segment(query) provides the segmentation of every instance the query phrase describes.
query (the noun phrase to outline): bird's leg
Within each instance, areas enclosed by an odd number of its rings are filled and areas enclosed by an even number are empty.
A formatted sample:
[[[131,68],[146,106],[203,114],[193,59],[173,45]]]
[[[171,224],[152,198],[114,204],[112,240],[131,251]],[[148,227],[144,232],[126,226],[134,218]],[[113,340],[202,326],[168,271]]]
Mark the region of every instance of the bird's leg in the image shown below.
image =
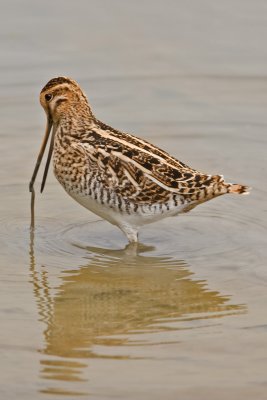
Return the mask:
[[[138,241],[138,228],[127,224],[123,224],[119,225],[119,227],[126,236],[130,244],[131,243],[137,243]]]

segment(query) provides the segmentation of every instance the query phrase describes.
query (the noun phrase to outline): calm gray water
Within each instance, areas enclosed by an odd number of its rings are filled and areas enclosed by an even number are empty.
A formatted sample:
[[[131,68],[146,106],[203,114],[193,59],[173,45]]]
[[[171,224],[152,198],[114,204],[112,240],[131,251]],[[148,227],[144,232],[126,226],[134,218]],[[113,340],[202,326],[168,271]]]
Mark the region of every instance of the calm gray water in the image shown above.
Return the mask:
[[[267,2],[246,0],[138,1],[107,0],[39,2],[18,1],[1,1],[0,32],[0,119],[1,148],[0,167],[1,202],[0,207],[0,321],[0,399],[105,399],[262,400],[267,398],[267,217],[266,213],[267,87]],[[82,208],[67,196],[50,172],[44,194],[36,197],[36,231],[30,236],[30,200],[28,185],[45,127],[45,117],[38,100],[39,91],[49,79],[59,75],[71,76],[82,85],[98,118],[115,127],[132,132],[162,147],[193,167],[202,171],[224,174],[227,180],[247,184],[253,188],[250,196],[226,196],[198,207],[189,214],[145,227],[141,232],[141,243],[136,254],[130,251],[120,231]],[[40,185],[42,170],[35,186]]]

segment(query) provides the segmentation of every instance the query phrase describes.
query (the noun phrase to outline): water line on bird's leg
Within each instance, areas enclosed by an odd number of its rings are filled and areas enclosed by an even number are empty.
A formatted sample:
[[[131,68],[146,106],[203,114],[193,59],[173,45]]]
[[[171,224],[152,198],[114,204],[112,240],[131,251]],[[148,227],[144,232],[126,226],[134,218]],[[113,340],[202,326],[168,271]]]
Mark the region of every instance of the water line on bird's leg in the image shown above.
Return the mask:
[[[31,230],[34,230],[35,224],[35,216],[34,212],[35,196],[35,192],[34,187],[32,187],[31,194]]]

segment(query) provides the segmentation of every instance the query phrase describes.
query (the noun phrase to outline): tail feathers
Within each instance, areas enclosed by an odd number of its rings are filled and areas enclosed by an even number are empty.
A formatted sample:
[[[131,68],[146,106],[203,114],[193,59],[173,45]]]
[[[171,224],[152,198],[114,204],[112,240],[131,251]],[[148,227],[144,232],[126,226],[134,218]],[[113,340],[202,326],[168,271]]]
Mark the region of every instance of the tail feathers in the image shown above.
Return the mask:
[[[247,186],[242,185],[238,184],[229,184],[227,193],[228,192],[229,193],[237,194],[248,195],[249,193],[250,188]]]

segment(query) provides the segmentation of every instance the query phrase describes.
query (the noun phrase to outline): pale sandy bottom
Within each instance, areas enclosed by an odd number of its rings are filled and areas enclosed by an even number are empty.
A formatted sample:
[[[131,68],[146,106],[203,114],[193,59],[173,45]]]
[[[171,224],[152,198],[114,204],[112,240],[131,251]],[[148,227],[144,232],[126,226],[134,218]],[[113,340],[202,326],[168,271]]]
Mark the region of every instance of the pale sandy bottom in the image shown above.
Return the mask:
[[[12,27],[5,18],[0,26],[5,53],[0,76],[1,129],[0,188],[0,321],[0,397],[4,399],[99,399],[263,400],[267,398],[267,210],[266,206],[267,82],[263,74],[267,64],[267,57],[261,47],[261,39],[267,35],[263,3],[237,2],[233,13],[231,1],[215,6],[207,0],[199,7],[198,2],[180,3],[179,14],[175,1],[164,7],[161,2],[146,2],[138,10],[129,2],[113,1],[113,8],[106,2],[89,2],[78,2],[78,17],[74,19],[76,30],[68,31],[76,8],[69,2],[64,8],[54,4],[53,12],[43,5],[38,7],[30,0],[24,8],[18,1],[15,15],[6,1],[5,8],[13,22]],[[50,173],[44,195],[36,197],[36,229],[34,237],[29,232],[29,202],[28,183],[44,130],[45,118],[38,104],[38,90],[48,79],[59,74],[68,74],[79,81],[89,96],[97,116],[115,127],[133,132],[162,147],[193,167],[206,172],[223,174],[228,181],[247,184],[253,188],[250,196],[225,196],[198,207],[189,214],[150,225],[141,230],[141,244],[136,254],[126,246],[126,240],[118,229],[88,212],[67,196]],[[129,35],[122,38],[121,29],[126,29]],[[39,36],[32,35],[37,28]]]

